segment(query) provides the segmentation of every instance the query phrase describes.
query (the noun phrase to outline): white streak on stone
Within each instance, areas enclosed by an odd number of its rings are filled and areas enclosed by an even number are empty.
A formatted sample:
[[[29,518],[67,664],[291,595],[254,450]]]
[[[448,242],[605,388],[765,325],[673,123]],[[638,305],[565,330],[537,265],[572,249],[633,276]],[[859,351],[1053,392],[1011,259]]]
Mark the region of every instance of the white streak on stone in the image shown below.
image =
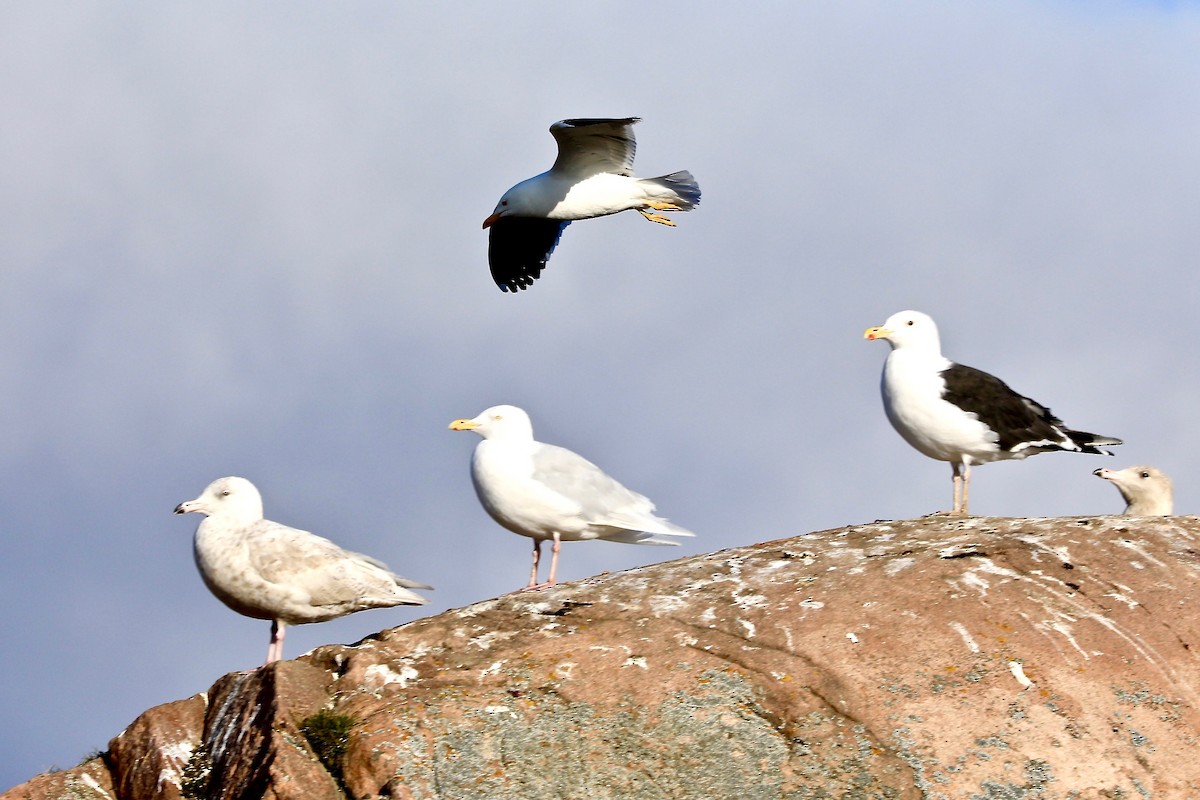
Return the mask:
[[[1120,593],[1114,592],[1103,595],[1115,599],[1124,604],[1131,609],[1135,608],[1140,604],[1136,601]]]
[[[734,604],[740,608],[746,609],[747,608],[764,607],[767,603],[767,596],[756,594],[744,594],[742,595],[734,595]]]
[[[178,787],[182,781],[182,767],[188,763],[195,747],[189,742],[164,743],[160,748],[160,753],[164,756],[168,763],[159,773],[156,788],[161,790],[162,784],[168,781]]]
[[[911,557],[896,558],[885,565],[884,571],[887,576],[893,576],[911,567],[916,563],[916,559]]]
[[[506,640],[516,635],[516,632],[493,631],[484,634],[468,640],[468,645],[473,645],[483,650],[489,650],[494,642]]]
[[[399,683],[401,688],[405,688],[408,682],[419,677],[419,672],[411,666],[402,665],[399,671],[393,670],[385,664],[375,664],[367,667],[364,671],[364,681],[380,687],[393,683]]]
[[[755,625],[751,622],[742,618],[738,618],[737,621],[746,631],[747,638],[754,638],[756,631]]]
[[[789,628],[781,626],[779,628],[783,631],[785,638],[787,650],[791,653],[795,651],[792,633]]]
[[[859,644],[859,639],[855,633],[851,632],[847,632],[845,635],[847,639],[851,642],[855,644]]]
[[[1138,554],[1147,561],[1157,566],[1162,567],[1168,566],[1165,563],[1151,555],[1139,544],[1125,539],[1116,539],[1115,543]]]
[[[1021,662],[1013,660],[1008,662],[1010,670],[1016,680],[1023,688],[1024,691],[1036,685],[1025,674]]]
[[[682,608],[686,605],[686,601],[682,596],[676,595],[654,595],[649,598],[649,605],[652,612],[656,615],[668,614]]]
[[[969,651],[973,653],[980,653],[980,648],[967,629],[961,622],[950,622],[949,626],[957,632],[963,640]]]
[[[644,670],[648,670],[647,658],[639,656],[635,657],[631,656],[622,665],[622,667],[636,666]]]
[[[505,706],[487,706],[482,710],[486,713],[491,714],[501,714],[508,713],[511,717],[516,718],[517,714],[511,709]]]
[[[1046,623],[1048,628],[1064,636],[1073,648],[1082,655],[1085,660],[1090,660],[1090,656],[1077,642],[1074,637],[1072,628],[1064,622],[1058,621]]]
[[[981,595],[986,596],[990,587],[989,582],[975,574],[973,571],[968,571],[962,577],[962,583],[971,588],[975,589]]]
[[[85,773],[79,776],[79,781],[91,789],[104,796],[108,797],[113,796],[104,790],[98,782],[92,775]]]

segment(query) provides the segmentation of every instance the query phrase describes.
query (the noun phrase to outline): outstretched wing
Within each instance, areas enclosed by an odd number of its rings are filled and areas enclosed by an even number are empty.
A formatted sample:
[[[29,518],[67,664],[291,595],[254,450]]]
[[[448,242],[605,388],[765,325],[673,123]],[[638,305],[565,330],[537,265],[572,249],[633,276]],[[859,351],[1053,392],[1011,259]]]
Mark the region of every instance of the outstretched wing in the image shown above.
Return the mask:
[[[569,221],[530,217],[503,217],[495,221],[490,228],[488,257],[492,277],[499,288],[506,292],[514,292],[528,288],[540,276]]]
[[[582,179],[600,173],[612,173],[629,176],[633,176],[633,165],[636,149],[636,142],[632,127],[640,118],[633,117],[618,119],[567,119],[555,123],[549,128],[558,145],[558,156],[551,170]]]

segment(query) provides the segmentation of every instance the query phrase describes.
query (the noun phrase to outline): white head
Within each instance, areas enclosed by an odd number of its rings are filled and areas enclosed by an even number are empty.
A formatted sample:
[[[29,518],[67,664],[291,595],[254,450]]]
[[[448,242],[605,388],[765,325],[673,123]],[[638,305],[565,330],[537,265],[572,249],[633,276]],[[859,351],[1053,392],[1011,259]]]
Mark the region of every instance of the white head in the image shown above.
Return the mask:
[[[882,339],[888,341],[893,350],[909,347],[940,353],[940,340],[936,324],[930,316],[919,311],[907,310],[892,314],[883,325],[869,328],[865,331],[864,338],[871,340]]]
[[[456,419],[448,426],[453,430],[472,430],[486,439],[498,440],[533,441],[532,425],[529,416],[523,409],[510,405],[498,405],[487,409],[473,419]]]
[[[1140,465],[1118,470],[1103,468],[1095,470],[1093,474],[1114,484],[1118,489],[1127,504],[1124,514],[1139,516],[1170,516],[1173,512],[1173,489],[1171,480],[1167,475],[1153,466]]]
[[[519,183],[507,190],[498,202],[492,214],[484,220],[482,227],[487,229],[502,217],[516,216],[544,217],[561,197],[556,198],[553,202],[548,205],[545,198],[539,192],[533,190],[532,179],[528,179]]]
[[[250,524],[263,519],[263,509],[261,495],[255,486],[247,479],[232,476],[218,479],[210,484],[198,498],[179,504],[175,509],[176,514],[195,512],[241,524]]]

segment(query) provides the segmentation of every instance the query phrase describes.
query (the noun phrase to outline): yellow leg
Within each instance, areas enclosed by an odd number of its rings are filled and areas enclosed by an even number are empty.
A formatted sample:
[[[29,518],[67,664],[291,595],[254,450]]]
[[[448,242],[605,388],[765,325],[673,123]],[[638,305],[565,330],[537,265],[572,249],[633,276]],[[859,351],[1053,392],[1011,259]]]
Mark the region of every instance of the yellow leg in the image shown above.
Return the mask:
[[[651,208],[657,210],[678,211],[683,210],[681,206],[668,201],[655,201],[651,200],[646,202],[646,205]]]
[[[675,228],[676,224],[668,218],[659,214],[653,214],[643,209],[640,208],[636,210],[644,216],[647,220]]]

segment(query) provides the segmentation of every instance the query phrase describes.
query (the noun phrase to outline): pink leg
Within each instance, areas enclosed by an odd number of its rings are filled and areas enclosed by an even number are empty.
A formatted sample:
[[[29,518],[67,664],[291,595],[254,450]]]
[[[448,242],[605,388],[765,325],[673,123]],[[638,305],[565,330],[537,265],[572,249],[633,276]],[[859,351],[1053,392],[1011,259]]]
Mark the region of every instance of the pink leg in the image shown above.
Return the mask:
[[[560,548],[561,538],[559,533],[555,532],[553,537],[552,556],[550,571],[547,585],[552,586],[556,584],[556,574]]]
[[[561,539],[560,534],[555,533],[553,537],[552,554],[549,578],[547,582],[538,584],[536,579],[540,554],[541,540],[535,540],[534,549],[534,558],[529,585],[520,591],[531,591],[543,589],[555,585],[558,559]]]
[[[534,539],[532,557],[532,564],[529,582],[526,589],[530,589],[537,588],[537,576],[540,560],[540,553],[541,539]]]
[[[952,474],[953,497],[951,515],[958,515],[960,512],[961,496],[962,478],[960,470],[960,464],[957,462],[951,462]]]
[[[969,515],[968,512],[969,487],[970,477],[970,464],[965,461],[963,466],[962,493],[962,501],[961,514],[965,516]]]
[[[285,624],[277,620],[273,620],[271,630],[271,641],[269,646],[266,664],[269,664],[282,658],[283,643],[285,635]]]

